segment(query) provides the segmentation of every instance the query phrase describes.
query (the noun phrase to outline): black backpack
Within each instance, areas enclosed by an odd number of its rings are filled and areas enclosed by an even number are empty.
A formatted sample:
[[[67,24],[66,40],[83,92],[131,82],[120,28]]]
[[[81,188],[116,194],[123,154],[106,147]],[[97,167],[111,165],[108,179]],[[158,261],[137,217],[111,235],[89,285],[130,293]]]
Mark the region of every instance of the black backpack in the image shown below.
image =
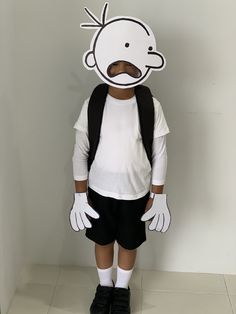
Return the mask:
[[[103,113],[104,108],[109,86],[106,84],[99,84],[93,91],[89,101],[88,108],[88,136],[90,147],[88,159],[88,169],[89,171],[95,156],[99,142]],[[154,121],[154,107],[152,95],[150,90],[148,87],[141,85],[135,87],[135,93],[137,101],[140,125],[140,129],[143,143],[148,159],[152,166],[152,145],[153,141]]]

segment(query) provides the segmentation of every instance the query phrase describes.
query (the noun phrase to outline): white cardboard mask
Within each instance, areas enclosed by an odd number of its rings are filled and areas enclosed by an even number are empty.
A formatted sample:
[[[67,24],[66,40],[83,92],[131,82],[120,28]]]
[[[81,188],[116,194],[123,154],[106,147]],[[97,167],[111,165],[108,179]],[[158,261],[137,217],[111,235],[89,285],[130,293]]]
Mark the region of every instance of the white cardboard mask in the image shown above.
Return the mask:
[[[120,88],[130,88],[141,84],[148,78],[152,71],[161,71],[165,66],[166,62],[164,56],[156,50],[156,41],[153,33],[149,26],[137,18],[130,17],[118,16],[108,20],[106,20],[108,8],[108,3],[105,3],[102,12],[100,21],[86,7],[85,10],[88,15],[94,22],[90,24],[84,23],[80,25],[83,28],[97,29],[91,41],[90,50],[85,53],[83,57],[83,65],[89,70],[94,70],[103,81],[109,85]],[[110,70],[114,63],[116,67],[119,61],[124,61],[122,63],[132,67],[132,71],[121,70],[112,75]]]

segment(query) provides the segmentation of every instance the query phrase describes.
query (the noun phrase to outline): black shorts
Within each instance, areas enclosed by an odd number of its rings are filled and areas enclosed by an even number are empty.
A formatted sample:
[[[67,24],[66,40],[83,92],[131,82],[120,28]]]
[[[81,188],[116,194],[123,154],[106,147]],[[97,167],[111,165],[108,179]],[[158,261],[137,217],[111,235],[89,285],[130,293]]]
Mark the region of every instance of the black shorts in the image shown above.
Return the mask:
[[[88,197],[94,210],[99,213],[100,217],[96,219],[91,218],[92,228],[86,228],[86,236],[91,240],[100,245],[106,245],[111,243],[116,240],[118,244],[119,244],[126,249],[135,249],[143,243],[146,239],[145,222],[141,222],[141,217],[144,213],[145,209],[150,193],[148,192],[144,197],[134,200],[120,200],[100,195],[90,188],[88,190]]]

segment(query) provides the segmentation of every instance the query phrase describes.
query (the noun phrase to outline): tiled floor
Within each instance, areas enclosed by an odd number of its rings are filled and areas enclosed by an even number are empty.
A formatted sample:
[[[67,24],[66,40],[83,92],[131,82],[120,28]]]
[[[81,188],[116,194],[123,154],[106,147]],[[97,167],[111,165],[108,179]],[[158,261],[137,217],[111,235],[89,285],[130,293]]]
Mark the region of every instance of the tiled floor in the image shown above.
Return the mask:
[[[236,276],[226,275],[198,274],[135,270],[130,284],[132,299],[132,313],[157,314],[236,314]],[[8,314],[81,314],[89,313],[88,309],[93,298],[98,279],[95,268],[45,266],[41,265],[34,265],[29,272],[25,281],[17,291],[11,305]]]

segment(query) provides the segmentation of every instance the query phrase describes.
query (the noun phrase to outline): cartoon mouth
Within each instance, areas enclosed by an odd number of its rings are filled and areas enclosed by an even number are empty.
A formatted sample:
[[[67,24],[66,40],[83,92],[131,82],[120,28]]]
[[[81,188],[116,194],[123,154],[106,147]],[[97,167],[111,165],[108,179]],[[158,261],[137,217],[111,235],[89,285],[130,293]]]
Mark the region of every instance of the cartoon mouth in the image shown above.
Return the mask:
[[[135,78],[140,78],[142,75],[142,73],[140,69],[138,68],[133,64],[129,62],[121,60],[119,60],[110,64],[107,69],[107,73],[110,78],[115,77],[122,74],[127,74],[132,77]]]

